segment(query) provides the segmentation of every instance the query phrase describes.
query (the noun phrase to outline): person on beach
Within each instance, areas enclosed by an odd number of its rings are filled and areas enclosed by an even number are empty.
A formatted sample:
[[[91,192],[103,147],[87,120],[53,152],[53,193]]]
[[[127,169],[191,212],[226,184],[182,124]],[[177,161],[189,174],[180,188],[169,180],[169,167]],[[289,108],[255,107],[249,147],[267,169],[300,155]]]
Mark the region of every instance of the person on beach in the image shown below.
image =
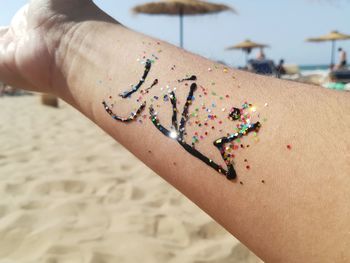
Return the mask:
[[[338,48],[339,56],[339,63],[337,68],[340,68],[338,69],[346,67],[347,63],[347,55],[345,51],[340,47]]]
[[[286,73],[286,71],[284,67],[284,59],[280,59],[280,60],[277,66],[276,67],[277,73],[278,71],[278,76],[285,75]]]
[[[77,109],[190,199],[266,262],[350,262],[350,257],[350,155],[350,94],[342,93],[313,86],[256,75],[226,67],[125,27],[102,11],[91,0],[33,0],[15,15],[11,25],[0,29],[0,80],[11,85],[56,95]]]
[[[266,58],[263,48],[260,48],[257,54],[256,59],[259,60],[265,60]]]

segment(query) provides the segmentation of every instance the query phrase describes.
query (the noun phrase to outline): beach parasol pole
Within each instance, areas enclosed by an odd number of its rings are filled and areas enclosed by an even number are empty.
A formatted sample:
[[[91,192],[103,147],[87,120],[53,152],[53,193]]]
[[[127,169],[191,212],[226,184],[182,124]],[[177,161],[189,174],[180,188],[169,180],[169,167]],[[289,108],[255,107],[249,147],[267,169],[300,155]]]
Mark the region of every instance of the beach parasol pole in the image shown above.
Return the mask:
[[[335,57],[335,40],[332,40],[332,46],[331,61],[331,65],[334,65]]]
[[[183,8],[180,8],[179,17],[180,15],[180,46],[182,49],[184,45],[183,41],[184,25],[184,12]]]

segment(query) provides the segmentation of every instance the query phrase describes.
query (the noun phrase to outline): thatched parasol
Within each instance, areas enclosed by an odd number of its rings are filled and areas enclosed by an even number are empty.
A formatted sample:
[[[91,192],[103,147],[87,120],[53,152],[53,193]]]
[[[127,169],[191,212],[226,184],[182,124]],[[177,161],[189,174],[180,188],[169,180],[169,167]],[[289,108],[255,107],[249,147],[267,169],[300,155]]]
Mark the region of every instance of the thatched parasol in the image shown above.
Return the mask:
[[[246,55],[245,57],[246,63],[247,65],[248,60],[248,56],[252,50],[252,49],[256,48],[260,48],[262,49],[270,46],[267,46],[269,45],[254,42],[248,39],[244,41],[233,46],[226,48],[226,50],[232,50],[239,49],[244,51]]]
[[[331,65],[334,65],[335,44],[335,42],[338,40],[345,40],[350,39],[350,35],[345,35],[347,34],[340,33],[337,31],[333,31],[328,34],[317,38],[309,38],[305,41],[312,42],[323,42],[330,41],[332,42],[331,59]]]
[[[226,5],[220,4],[216,4],[203,1],[199,0],[160,0],[160,1],[143,4],[137,6],[133,8],[133,13],[138,13],[156,15],[175,15],[180,17],[180,46],[183,47],[183,19],[184,15],[190,15],[209,14],[216,13],[224,11],[229,11],[236,12],[233,8]]]

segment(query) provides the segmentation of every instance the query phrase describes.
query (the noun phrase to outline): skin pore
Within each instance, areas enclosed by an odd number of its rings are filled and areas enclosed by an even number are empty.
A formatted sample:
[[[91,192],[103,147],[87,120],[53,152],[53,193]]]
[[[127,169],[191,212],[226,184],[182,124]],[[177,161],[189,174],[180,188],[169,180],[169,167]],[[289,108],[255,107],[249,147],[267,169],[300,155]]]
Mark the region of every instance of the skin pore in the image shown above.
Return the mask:
[[[66,8],[57,1],[34,1],[38,6],[40,2],[52,3],[48,7],[58,20],[47,28],[41,26],[39,31],[31,30],[46,41],[47,53],[41,53],[36,49],[31,49],[32,58],[26,53],[24,62],[19,57],[21,49],[17,49],[17,63],[15,68],[10,59],[5,68],[0,62],[0,77],[10,83],[20,83],[22,87],[56,94],[84,114],[227,229],[266,262],[348,262],[350,258],[350,209],[348,205],[350,200],[350,111],[349,94],[247,73],[231,69],[163,42],[133,31],[120,25],[87,0],[81,8]],[[199,158],[190,153],[189,148],[194,149],[224,168],[232,163],[237,179],[230,180]],[[262,126],[259,130],[252,130],[239,138],[234,138],[222,152],[214,144],[219,138],[227,138],[258,123]],[[164,135],[150,118],[153,112],[163,127],[179,136],[183,125],[183,146],[179,141]],[[148,59],[152,63],[149,71],[145,77]],[[51,65],[51,71],[44,71],[47,63]],[[32,64],[30,70],[17,70]],[[34,58],[46,58],[35,64]],[[187,102],[188,113],[183,114]],[[178,116],[173,116],[175,107]]]

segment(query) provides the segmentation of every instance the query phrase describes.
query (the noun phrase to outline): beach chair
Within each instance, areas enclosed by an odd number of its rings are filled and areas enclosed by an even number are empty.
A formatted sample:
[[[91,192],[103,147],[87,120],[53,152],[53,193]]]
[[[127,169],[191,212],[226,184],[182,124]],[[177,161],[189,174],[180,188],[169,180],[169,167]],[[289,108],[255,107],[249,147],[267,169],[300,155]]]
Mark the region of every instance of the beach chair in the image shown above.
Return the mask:
[[[252,59],[248,61],[248,70],[254,73],[264,75],[268,75],[272,76],[279,77],[279,75],[277,71],[273,61],[265,59],[266,60],[258,60]]]
[[[350,83],[350,69],[340,69],[333,71],[329,73],[329,77],[333,82],[342,83],[347,84],[345,83]]]

